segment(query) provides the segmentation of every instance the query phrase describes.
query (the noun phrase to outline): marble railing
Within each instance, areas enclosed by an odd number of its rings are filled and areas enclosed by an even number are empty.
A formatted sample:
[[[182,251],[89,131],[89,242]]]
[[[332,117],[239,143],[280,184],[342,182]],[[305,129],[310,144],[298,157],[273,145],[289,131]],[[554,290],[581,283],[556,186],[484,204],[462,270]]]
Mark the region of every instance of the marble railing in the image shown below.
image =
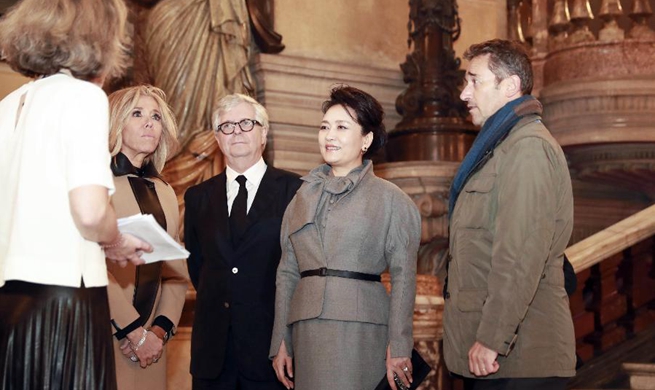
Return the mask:
[[[578,282],[578,290],[571,296],[570,301],[576,332],[578,353],[585,360],[605,352],[611,347],[630,338],[635,334],[655,324],[655,204],[576,243],[567,249],[566,253],[576,271]]]
[[[571,246],[567,248],[566,253],[576,272],[579,273],[617,254],[650,237],[655,235],[655,205],[653,205]]]

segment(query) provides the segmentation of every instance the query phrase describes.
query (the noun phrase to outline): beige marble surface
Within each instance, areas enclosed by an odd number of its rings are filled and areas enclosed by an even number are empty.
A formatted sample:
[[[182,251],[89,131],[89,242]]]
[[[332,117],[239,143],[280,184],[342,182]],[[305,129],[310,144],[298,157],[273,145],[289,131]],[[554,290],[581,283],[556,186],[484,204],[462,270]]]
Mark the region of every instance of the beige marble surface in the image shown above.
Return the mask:
[[[655,364],[627,363],[622,364],[623,369],[627,372],[630,377],[630,388],[637,390],[655,390]]]

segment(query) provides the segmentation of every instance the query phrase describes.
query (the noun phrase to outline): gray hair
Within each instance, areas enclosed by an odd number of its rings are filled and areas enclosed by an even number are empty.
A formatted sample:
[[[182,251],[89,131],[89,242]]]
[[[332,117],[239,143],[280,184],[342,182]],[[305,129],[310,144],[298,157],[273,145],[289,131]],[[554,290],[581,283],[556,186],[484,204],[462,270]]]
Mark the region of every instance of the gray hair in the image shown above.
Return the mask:
[[[241,103],[248,103],[254,108],[255,114],[255,118],[264,128],[268,129],[269,125],[269,121],[268,114],[264,106],[249,96],[241,94],[230,94],[222,98],[217,102],[216,107],[212,115],[212,128],[215,132],[221,123],[220,117]]]

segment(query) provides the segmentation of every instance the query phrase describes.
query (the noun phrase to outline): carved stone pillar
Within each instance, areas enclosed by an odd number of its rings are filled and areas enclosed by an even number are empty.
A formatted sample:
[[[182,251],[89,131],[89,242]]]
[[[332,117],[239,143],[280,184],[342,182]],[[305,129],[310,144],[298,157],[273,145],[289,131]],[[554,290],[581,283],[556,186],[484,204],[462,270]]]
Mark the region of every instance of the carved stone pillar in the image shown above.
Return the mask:
[[[541,100],[544,105],[544,121],[567,155],[573,178],[586,182],[613,186],[617,188],[633,190],[655,199],[655,141],[653,114],[655,110],[655,65],[651,60],[655,54],[655,40],[626,40],[609,42],[591,42],[575,45],[551,52],[544,67],[545,85],[541,92]]]
[[[387,151],[389,161],[413,161],[420,160],[443,161],[461,161],[470,147],[476,134],[475,127],[465,119],[468,114],[465,106],[458,97],[460,84],[464,73],[459,69],[460,61],[454,56],[453,41],[458,38],[460,31],[460,21],[455,0],[410,0],[409,38],[408,43],[413,49],[401,66],[404,76],[404,81],[410,86],[397,98],[396,109],[404,117],[390,133]]]

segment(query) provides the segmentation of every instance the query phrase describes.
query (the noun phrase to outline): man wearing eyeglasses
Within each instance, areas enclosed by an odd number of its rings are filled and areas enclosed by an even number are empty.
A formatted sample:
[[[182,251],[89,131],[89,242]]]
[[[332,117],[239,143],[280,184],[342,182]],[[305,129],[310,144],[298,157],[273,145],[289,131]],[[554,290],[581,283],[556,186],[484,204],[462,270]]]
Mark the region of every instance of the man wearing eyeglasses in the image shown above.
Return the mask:
[[[284,211],[301,184],[299,175],[267,166],[262,157],[267,138],[268,116],[264,107],[248,96],[235,94],[222,98],[218,103],[212,119],[215,138],[227,162],[227,168],[220,174],[186,191],[185,242],[190,255],[187,261],[190,276],[197,293],[191,348],[191,373],[193,377],[193,389],[232,390],[263,390],[284,388],[277,379],[268,358],[274,313],[276,271],[280,258],[280,229]]]

